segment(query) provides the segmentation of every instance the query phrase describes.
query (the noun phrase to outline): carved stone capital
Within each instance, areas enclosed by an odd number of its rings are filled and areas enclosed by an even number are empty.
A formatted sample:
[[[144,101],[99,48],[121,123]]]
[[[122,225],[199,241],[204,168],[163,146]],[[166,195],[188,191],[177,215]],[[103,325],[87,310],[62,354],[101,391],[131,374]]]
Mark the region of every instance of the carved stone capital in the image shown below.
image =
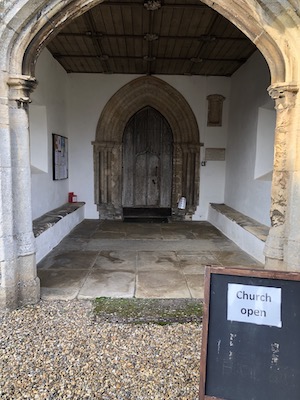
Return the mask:
[[[275,100],[276,104],[275,107],[277,110],[290,109],[294,107],[295,105],[296,96],[299,90],[299,88],[296,84],[278,83],[273,85],[269,86],[268,91],[271,98]]]
[[[10,88],[10,92],[9,99],[12,101],[16,101],[18,108],[22,108],[26,109],[31,101],[30,98],[30,93],[36,88],[37,84],[36,79],[30,76],[20,75],[16,75],[10,77],[7,83]]]

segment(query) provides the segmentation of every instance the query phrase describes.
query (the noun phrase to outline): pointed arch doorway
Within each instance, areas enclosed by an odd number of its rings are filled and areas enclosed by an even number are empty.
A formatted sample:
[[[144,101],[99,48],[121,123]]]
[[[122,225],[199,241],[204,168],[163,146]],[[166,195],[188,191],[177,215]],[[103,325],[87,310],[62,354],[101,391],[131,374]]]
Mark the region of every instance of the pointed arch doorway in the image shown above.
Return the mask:
[[[123,166],[122,189],[122,207],[139,209],[150,208],[154,209],[167,208],[171,208],[172,182],[172,159],[173,135],[170,126],[165,118],[155,109],[148,106],[134,114],[130,119],[125,128],[123,136]]]
[[[179,212],[177,206],[180,197],[184,196],[187,200],[186,219],[190,219],[199,203],[200,157],[200,136],[197,122],[192,110],[182,95],[175,89],[167,83],[155,77],[147,76],[131,81],[116,92],[104,107],[99,120],[96,133],[96,139],[93,143],[94,155],[95,200],[99,213],[99,219],[122,219],[125,206],[138,207],[169,208],[173,216]]]

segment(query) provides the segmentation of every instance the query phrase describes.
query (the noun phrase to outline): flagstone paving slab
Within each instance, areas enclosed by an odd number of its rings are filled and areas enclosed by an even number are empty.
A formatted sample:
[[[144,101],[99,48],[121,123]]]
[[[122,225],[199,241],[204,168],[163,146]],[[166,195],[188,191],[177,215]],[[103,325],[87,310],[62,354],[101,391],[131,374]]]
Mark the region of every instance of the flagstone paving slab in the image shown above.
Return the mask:
[[[88,269],[92,267],[96,260],[98,252],[94,251],[85,251],[76,250],[72,251],[62,251],[58,253],[54,253],[52,257],[47,257],[42,260],[39,266],[41,268],[53,269],[57,270],[74,269]]]
[[[206,222],[177,222],[166,224],[157,224],[125,223],[118,221],[85,220],[80,224],[54,249],[38,264],[38,275],[41,280],[41,288],[42,298],[49,299],[70,299],[75,298],[88,299],[104,297],[173,298],[203,298],[203,278],[206,265],[248,268],[264,268],[261,264],[244,252],[214,227]]]
[[[204,275],[202,274],[191,274],[189,275],[185,275],[185,276],[189,290],[191,294],[191,297],[194,298],[203,299],[204,297]]]
[[[38,275],[40,279],[41,287],[41,298],[49,300],[70,300],[76,298],[79,292],[79,290],[86,278],[86,270],[67,270],[42,270],[38,271]]]
[[[138,272],[137,277],[136,290],[135,297],[140,298],[190,298],[191,296],[187,285],[183,275],[179,272],[175,271],[156,271],[155,273],[149,272]]]
[[[124,271],[122,270],[128,271],[135,272],[137,255],[136,251],[122,251],[106,250],[102,250],[97,257],[94,265],[94,269],[99,269],[109,271],[113,270]]]
[[[179,269],[179,262],[175,251],[142,251],[138,252],[137,263],[137,271],[146,271],[150,272],[161,271],[171,271],[169,272],[175,271]]]
[[[88,276],[84,284],[80,290],[78,296],[79,299],[92,299],[98,297],[106,297],[129,298],[134,297],[135,285],[135,273],[120,271],[104,272],[100,270],[93,270]]]

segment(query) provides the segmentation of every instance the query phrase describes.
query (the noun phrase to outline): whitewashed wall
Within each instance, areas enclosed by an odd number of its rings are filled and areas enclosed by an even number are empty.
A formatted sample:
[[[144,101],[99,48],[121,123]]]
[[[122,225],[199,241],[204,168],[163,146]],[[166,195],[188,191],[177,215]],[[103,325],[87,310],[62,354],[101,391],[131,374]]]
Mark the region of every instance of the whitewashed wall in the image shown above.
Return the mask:
[[[86,201],[85,212],[85,218],[100,218],[94,203],[94,182],[93,159],[93,148],[92,143],[95,139],[97,123],[104,107],[113,94],[136,76],[125,75],[71,74],[68,77],[68,129],[70,140],[69,144],[70,156],[70,191],[76,193],[79,201]]]
[[[271,184],[271,172],[273,153],[275,118],[275,112],[271,111],[273,116],[267,115],[269,123],[265,133],[265,140],[261,140],[263,135],[261,130],[264,124],[258,117],[262,118],[264,113],[259,112],[262,108],[270,109],[270,99],[267,89],[270,84],[270,77],[267,65],[261,54],[257,52],[254,56],[231,77],[231,99],[228,134],[225,200],[226,204],[266,225],[270,225],[269,215]],[[266,177],[261,177],[256,171],[264,171]],[[262,163],[263,154],[270,167]],[[257,141],[262,144],[257,152]]]
[[[185,98],[191,107],[196,117],[198,123],[200,134],[200,140],[203,145],[201,152],[201,161],[204,161],[205,148],[226,148],[228,125],[228,117],[230,102],[230,78],[220,77],[201,77],[191,76],[193,77],[179,76],[175,77],[171,76],[159,76],[159,78],[164,80],[177,89]],[[207,161],[205,166],[200,167],[200,194],[199,205],[193,218],[195,220],[207,220],[208,208],[210,202],[220,203],[224,202],[225,173],[226,165],[226,161]],[[212,94],[222,94],[225,98],[223,105],[223,117],[222,126],[218,127],[207,127],[207,113],[208,107],[207,96]]]
[[[29,109],[31,134],[30,138],[31,152],[32,178],[32,204],[33,220],[50,210],[60,206],[66,202],[68,198],[68,180],[57,181],[53,181],[52,164],[52,133],[60,134],[64,136],[68,136],[67,127],[66,96],[67,75],[46,49],[40,56],[36,68],[36,77],[39,83],[38,87],[31,96],[32,102]]]

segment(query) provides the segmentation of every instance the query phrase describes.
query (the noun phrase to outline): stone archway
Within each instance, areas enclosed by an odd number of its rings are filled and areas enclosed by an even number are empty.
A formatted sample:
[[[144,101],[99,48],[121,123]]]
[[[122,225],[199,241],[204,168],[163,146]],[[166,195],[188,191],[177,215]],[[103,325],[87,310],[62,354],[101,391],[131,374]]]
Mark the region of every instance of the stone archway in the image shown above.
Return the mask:
[[[0,107],[2,144],[0,150],[1,195],[0,204],[1,235],[0,260],[1,266],[0,303],[2,308],[13,307],[19,304],[36,302],[39,297],[39,288],[36,274],[30,205],[30,174],[28,134],[28,117],[26,106],[29,101],[30,92],[35,88],[35,63],[41,51],[65,24],[102,1],[98,0],[77,0],[71,1],[49,0],[16,0],[1,8],[0,34],[1,45],[0,54]],[[268,264],[272,268],[292,270],[299,270],[300,260],[299,220],[300,216],[299,198],[300,188],[298,148],[300,140],[300,98],[299,94],[300,76],[300,20],[299,13],[292,1],[273,0],[201,0],[206,4],[227,18],[252,40],[264,56],[270,68],[272,85],[269,94],[276,100],[277,116],[271,214],[272,224],[266,248]]]
[[[93,142],[94,150],[95,204],[96,202],[101,219],[122,218],[122,181],[122,140],[125,127],[131,117],[141,109],[148,106],[158,110],[168,122],[171,128],[174,140],[173,145],[173,163],[172,212],[176,213],[178,199],[182,196],[186,196],[188,205],[187,216],[191,216],[199,202],[199,187],[200,163],[199,152],[200,146],[198,125],[195,117],[190,107],[182,95],[170,85],[158,78],[147,76],[133,80],[119,90],[108,102],[102,112],[98,123],[95,142]]]

